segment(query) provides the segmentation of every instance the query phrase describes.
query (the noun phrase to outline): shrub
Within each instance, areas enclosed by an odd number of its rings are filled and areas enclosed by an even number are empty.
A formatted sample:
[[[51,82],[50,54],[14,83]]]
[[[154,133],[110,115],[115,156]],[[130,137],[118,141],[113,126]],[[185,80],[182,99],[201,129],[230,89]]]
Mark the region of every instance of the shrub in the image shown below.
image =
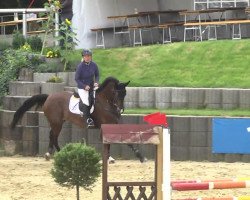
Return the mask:
[[[18,49],[24,45],[26,41],[24,37],[21,33],[17,31],[17,32],[14,33],[13,38],[12,45],[14,49]]]
[[[32,36],[27,38],[27,42],[30,46],[32,50],[32,51],[39,52],[41,51],[42,47],[42,39],[40,37],[36,36]]]
[[[41,68],[40,70],[40,65],[44,63],[45,63],[45,57],[40,55],[41,54],[28,54],[27,57],[31,65],[30,69],[31,68],[34,72],[40,72]]]
[[[62,83],[63,81],[64,80],[60,77],[56,76],[52,76],[48,81],[47,79],[47,82],[56,83]]]
[[[9,81],[14,80],[17,78],[19,70],[24,67],[30,67],[30,63],[28,60],[26,55],[18,51],[10,50],[6,50],[1,54],[0,59],[0,96],[4,96],[8,91],[8,89]]]
[[[11,47],[11,45],[6,41],[2,41],[4,40],[0,41],[0,51],[3,51]]]
[[[51,173],[57,183],[62,186],[67,187],[72,187],[76,186],[77,198],[79,200],[79,187],[83,187],[86,190],[92,191],[92,187],[95,182],[100,175],[101,171],[101,164],[100,162],[101,158],[100,154],[96,152],[94,148],[81,143],[72,143],[64,146],[61,151],[55,154],[54,159],[54,165]]]
[[[31,47],[26,41],[24,45],[20,47],[20,50],[27,51],[25,52],[30,52],[31,51]]]
[[[48,58],[56,58],[61,57],[61,54],[59,49],[57,48],[46,48],[45,51],[45,56]]]
[[[34,69],[34,72],[45,73],[52,73],[59,72],[58,68],[54,68],[57,66],[53,65],[49,65],[46,63],[41,63],[40,65],[35,68],[37,69]],[[50,80],[47,81],[51,82]]]
[[[8,49],[6,50],[1,52],[0,57],[0,97],[1,97],[7,94],[8,90],[9,82],[14,80],[18,78],[19,72],[21,68],[29,68],[33,70],[34,72],[38,71],[40,63],[44,62],[43,58],[39,55],[32,55],[29,53],[19,50]]]

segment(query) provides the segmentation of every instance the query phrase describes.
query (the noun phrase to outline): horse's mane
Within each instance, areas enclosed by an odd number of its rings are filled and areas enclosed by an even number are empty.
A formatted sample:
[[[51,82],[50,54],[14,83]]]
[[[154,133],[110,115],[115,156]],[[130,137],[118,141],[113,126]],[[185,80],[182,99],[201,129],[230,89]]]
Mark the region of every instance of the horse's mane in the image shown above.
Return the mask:
[[[119,84],[119,80],[113,77],[107,77],[102,83],[96,91],[97,92],[101,92],[109,83],[110,82],[114,82],[116,86]]]

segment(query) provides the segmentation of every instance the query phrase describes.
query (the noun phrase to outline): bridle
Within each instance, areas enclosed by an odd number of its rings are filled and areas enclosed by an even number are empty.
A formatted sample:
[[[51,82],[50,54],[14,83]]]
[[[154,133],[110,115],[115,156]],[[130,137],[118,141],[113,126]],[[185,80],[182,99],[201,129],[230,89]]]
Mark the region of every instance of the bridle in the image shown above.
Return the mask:
[[[119,106],[119,101],[124,101],[125,96],[126,94],[126,90],[124,89],[115,89],[113,93],[114,93],[114,97],[111,99],[107,99],[106,102],[107,102],[109,106],[108,107],[104,105],[101,101],[97,101],[96,99],[96,103],[102,104],[101,105],[105,111],[107,111],[112,114],[118,117],[122,116],[121,115],[124,111],[124,107]]]
[[[116,108],[117,112],[121,114],[124,113],[124,107],[120,108],[122,107],[119,107],[118,102],[121,101],[123,102],[126,94],[126,90],[124,89],[116,89],[115,92],[116,93],[114,98],[113,100],[113,104]]]

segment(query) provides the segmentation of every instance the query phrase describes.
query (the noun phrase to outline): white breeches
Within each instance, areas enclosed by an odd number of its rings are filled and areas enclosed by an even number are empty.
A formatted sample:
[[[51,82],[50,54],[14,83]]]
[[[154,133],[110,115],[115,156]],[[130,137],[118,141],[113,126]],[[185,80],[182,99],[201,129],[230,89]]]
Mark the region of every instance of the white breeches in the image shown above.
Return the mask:
[[[88,106],[89,106],[89,91],[87,91],[83,89],[78,89],[78,93],[83,103],[84,104]]]

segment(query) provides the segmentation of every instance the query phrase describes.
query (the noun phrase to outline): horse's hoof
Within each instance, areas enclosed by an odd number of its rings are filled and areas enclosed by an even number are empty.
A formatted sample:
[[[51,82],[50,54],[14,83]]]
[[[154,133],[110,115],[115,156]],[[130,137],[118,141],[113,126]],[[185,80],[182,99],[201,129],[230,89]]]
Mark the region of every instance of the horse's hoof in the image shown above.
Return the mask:
[[[47,152],[47,154],[46,152],[44,156],[47,161],[51,160],[50,159],[50,153]]]
[[[110,156],[109,155],[108,162],[110,164],[114,164],[115,163],[115,159]]]
[[[143,158],[140,158],[140,162],[143,163],[147,162],[149,160],[145,157],[141,157]]]

